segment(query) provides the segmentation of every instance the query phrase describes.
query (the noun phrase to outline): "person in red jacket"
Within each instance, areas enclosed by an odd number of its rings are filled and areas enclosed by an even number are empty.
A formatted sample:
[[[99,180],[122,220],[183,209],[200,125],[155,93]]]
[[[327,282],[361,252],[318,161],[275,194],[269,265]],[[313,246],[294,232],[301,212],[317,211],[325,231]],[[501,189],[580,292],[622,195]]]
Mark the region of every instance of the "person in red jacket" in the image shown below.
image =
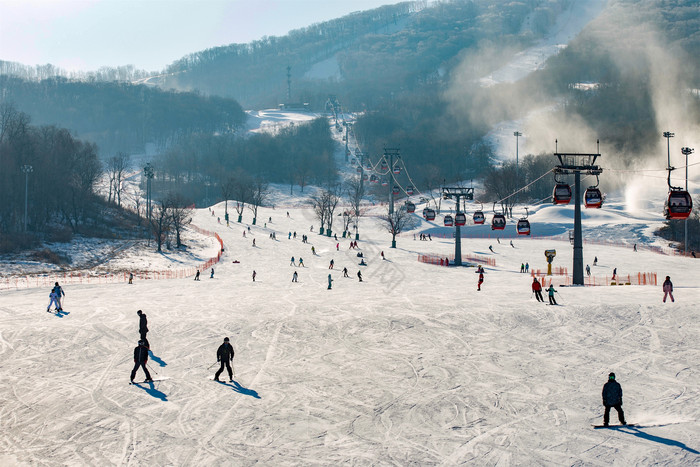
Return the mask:
[[[481,284],[484,282],[484,276],[483,272],[480,272],[479,275],[478,283],[478,287],[477,290],[480,291]]]
[[[544,300],[542,294],[542,287],[537,278],[533,278],[532,289],[538,302],[544,302]]]

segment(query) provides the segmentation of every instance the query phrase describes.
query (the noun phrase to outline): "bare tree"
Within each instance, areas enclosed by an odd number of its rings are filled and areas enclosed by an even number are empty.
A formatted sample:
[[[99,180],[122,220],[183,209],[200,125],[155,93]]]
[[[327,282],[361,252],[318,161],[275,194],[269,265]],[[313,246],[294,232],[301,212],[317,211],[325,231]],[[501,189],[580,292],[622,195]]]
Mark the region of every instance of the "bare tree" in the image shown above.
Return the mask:
[[[501,207],[505,215],[509,209],[512,214],[512,208],[515,203],[515,196],[511,196],[519,187],[518,179],[516,173],[515,162],[507,162],[500,168],[492,168],[487,174],[484,180],[484,187],[487,197],[496,200],[500,200]]]
[[[109,180],[109,191],[108,202],[112,202],[112,194],[114,191],[114,198],[118,206],[121,206],[121,196],[123,192],[122,182],[124,181],[126,171],[128,171],[131,165],[130,156],[122,152],[121,151],[107,161],[107,172]]]
[[[192,212],[191,203],[188,203],[180,193],[169,195],[166,202],[170,207],[171,224],[176,236],[176,247],[178,248],[182,247],[181,234],[185,227],[191,223],[192,219]]]
[[[256,178],[251,185],[251,189],[248,208],[253,212],[253,225],[257,224],[256,223],[258,208],[265,203],[266,200],[269,193],[268,184],[260,178]]]
[[[427,193],[430,195],[432,201],[437,209],[438,205],[434,195],[434,191],[441,186],[442,180],[440,176],[440,171],[438,167],[433,165],[427,165],[424,170],[424,184],[425,184]]]
[[[236,183],[234,177],[229,177],[219,185],[220,187],[222,196],[225,200],[225,217],[228,226],[228,200],[233,198],[235,191],[235,185]]]
[[[242,222],[242,216],[246,203],[248,203],[251,197],[252,189],[252,182],[248,174],[243,171],[238,171],[233,175],[234,183],[233,197],[237,200],[236,209],[238,216],[238,222]]]
[[[359,225],[359,219],[365,212],[361,205],[362,201],[366,194],[366,188],[359,175],[349,179],[346,183],[346,187],[351,206],[351,216],[354,217],[355,228],[358,229]],[[349,218],[348,223],[345,225],[346,231],[349,227]]]
[[[172,227],[172,222],[171,207],[167,198],[158,202],[154,203],[153,211],[150,220],[150,228],[156,242],[158,252],[162,252],[162,245],[166,240]]]
[[[391,214],[387,208],[387,213],[380,218],[388,232],[392,234],[392,243],[391,248],[396,248],[396,236],[405,230],[411,219],[405,209],[396,209]]]
[[[325,230],[326,235],[330,236],[332,232],[333,216],[339,202],[340,198],[337,187],[330,187],[332,188],[322,190],[321,192],[315,195],[311,196],[310,200],[313,210],[320,222],[321,227],[319,232],[322,236]]]

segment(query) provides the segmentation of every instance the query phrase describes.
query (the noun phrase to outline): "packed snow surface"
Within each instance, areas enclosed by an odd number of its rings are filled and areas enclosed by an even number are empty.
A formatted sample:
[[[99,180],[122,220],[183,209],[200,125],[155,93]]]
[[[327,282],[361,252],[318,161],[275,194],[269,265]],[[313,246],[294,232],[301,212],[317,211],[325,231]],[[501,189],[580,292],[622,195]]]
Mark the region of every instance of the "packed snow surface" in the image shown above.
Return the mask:
[[[349,239],[320,236],[311,209],[298,202],[262,209],[255,224],[219,224],[224,203],[195,211],[194,224],[219,233],[226,247],[221,262],[201,277],[113,284],[65,285],[64,315],[47,314],[48,289],[0,290],[0,366],[0,465],[459,465],[647,465],[651,464],[696,465],[700,462],[700,387],[699,261],[656,253],[644,247],[655,241],[639,232],[661,225],[660,209],[633,218],[612,203],[595,212],[585,211],[584,232],[587,239],[605,238],[622,244],[623,232],[641,248],[584,244],[584,260],[598,276],[655,272],[660,277],[658,286],[561,287],[562,276],[552,276],[560,306],[547,306],[531,297],[531,275],[519,273],[523,261],[533,269],[546,269],[544,249],[557,249],[554,265],[572,268],[572,248],[569,242],[546,237],[516,238],[512,222],[500,238],[464,238],[463,255],[478,254],[496,261],[489,266],[480,292],[474,267],[443,267],[417,262],[418,254],[450,255],[454,250],[450,229],[420,219],[417,228],[399,236],[396,250],[377,217],[386,207],[377,206],[359,223],[360,250],[349,249]],[[623,387],[626,418],[636,426],[595,431],[591,425],[602,423],[601,388],[612,370]],[[151,384],[128,385],[138,333],[138,309],[147,313],[153,377],[167,378]],[[533,236],[558,234],[571,228],[571,206],[531,210]],[[234,382],[213,382],[217,348],[227,336],[235,349]],[[676,301],[662,303],[661,281],[666,274],[674,280]],[[432,232],[432,241],[413,240],[413,233]],[[481,236],[480,226],[467,226],[465,235]],[[362,251],[369,266],[359,266],[358,250]],[[207,244],[199,242],[203,257],[209,256]],[[290,282],[296,270],[300,282]]]

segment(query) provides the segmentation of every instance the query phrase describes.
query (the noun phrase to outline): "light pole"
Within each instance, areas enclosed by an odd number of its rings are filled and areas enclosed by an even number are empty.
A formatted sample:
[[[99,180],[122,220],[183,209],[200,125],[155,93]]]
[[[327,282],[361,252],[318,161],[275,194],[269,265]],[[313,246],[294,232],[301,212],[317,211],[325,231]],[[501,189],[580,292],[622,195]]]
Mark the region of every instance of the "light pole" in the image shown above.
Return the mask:
[[[512,134],[516,137],[516,181],[520,180],[519,179],[519,168],[518,159],[519,137],[522,136],[522,132],[516,131]],[[517,201],[517,193],[516,195],[516,203]]]
[[[144,169],[144,174],[147,179],[147,188],[146,192],[147,202],[147,218],[150,225],[151,213],[151,201],[152,197],[151,188],[151,181],[154,176],[154,170],[151,164],[147,163]]]
[[[694,149],[689,147],[684,147],[680,150],[685,156],[685,187],[686,193],[688,190],[688,156],[694,152]],[[684,254],[687,254],[687,217],[684,221]]]
[[[27,232],[28,216],[28,176],[33,170],[33,166],[29,165],[22,165],[21,168],[22,171],[25,175],[25,201],[24,224],[24,231]]]

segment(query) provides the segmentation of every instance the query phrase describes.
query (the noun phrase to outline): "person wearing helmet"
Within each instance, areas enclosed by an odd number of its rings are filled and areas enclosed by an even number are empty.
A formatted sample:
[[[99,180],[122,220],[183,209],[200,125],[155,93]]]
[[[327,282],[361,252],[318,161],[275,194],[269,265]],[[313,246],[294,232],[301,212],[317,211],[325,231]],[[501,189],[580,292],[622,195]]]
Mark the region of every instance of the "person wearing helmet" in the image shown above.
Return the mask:
[[[217,361],[221,363],[220,369],[216,372],[214,379],[215,381],[219,381],[219,376],[223,371],[225,366],[228,372],[230,381],[233,382],[233,376],[231,367],[230,362],[232,362],[234,357],[234,350],[229,342],[229,338],[225,337],[223,343],[219,347],[217,351]]]
[[[619,421],[623,425],[627,424],[625,420],[624,413],[622,409],[622,390],[620,384],[615,379],[615,374],[610,372],[608,382],[604,385],[602,393],[603,405],[605,406],[604,419],[604,426],[609,426],[609,416],[611,407],[615,408],[618,414]]]
[[[143,340],[140,340],[134,350],[134,360],[135,364],[131,374],[130,380],[133,383],[137,371],[139,367],[142,367],[144,372],[146,376],[146,382],[152,381],[151,376],[146,366],[148,359],[148,348],[146,344]]]

